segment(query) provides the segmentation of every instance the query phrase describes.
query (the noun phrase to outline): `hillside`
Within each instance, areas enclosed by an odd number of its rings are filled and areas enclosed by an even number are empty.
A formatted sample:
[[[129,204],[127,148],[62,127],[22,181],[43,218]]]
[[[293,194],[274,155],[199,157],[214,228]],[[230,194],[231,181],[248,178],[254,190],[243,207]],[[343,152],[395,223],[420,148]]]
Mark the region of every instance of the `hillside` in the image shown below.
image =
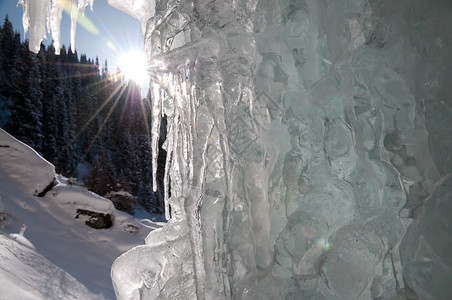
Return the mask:
[[[144,243],[144,239],[150,231],[162,225],[151,221],[149,215],[145,218],[134,218],[127,214],[116,210],[110,201],[90,192],[55,173],[54,167],[40,156],[32,149],[0,129],[0,287],[0,299],[115,299],[110,277],[111,262],[125,251],[136,245]]]

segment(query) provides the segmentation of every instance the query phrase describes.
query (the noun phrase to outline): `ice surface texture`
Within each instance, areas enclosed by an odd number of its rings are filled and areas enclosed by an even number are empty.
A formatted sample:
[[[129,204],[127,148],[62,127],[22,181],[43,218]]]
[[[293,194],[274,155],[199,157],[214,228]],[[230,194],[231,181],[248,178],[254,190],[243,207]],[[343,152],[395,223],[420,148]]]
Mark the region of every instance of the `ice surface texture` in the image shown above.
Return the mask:
[[[424,299],[441,299],[452,293],[446,278],[452,278],[451,254],[446,250],[451,243],[450,209],[451,137],[451,79],[452,62],[451,3],[445,0],[432,1],[348,0],[305,1],[247,0],[230,1],[200,0],[123,1],[109,0],[110,4],[140,20],[146,49],[150,61],[154,156],[156,161],[162,114],[168,117],[168,132],[165,147],[167,154],[166,186],[171,182],[171,196],[166,199],[168,226],[150,233],[144,245],[127,252],[116,261],[111,271],[118,299],[192,299],[387,299],[415,294]]]

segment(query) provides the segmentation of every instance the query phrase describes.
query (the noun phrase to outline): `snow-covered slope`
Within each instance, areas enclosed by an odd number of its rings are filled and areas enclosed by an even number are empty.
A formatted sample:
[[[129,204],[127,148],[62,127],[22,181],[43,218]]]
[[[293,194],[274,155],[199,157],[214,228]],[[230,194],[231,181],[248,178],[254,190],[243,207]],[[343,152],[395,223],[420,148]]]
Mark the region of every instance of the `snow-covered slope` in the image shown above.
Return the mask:
[[[161,225],[147,220],[138,220],[115,209],[110,201],[90,192],[79,186],[71,184],[64,178],[56,174],[53,166],[42,158],[32,149],[0,129],[0,299],[115,299],[110,277],[111,262],[123,252],[138,244],[142,244],[149,231]],[[85,222],[95,223],[97,215],[113,221],[110,227],[103,229],[97,229],[87,226]],[[43,197],[36,196],[51,187]]]
[[[35,249],[24,244],[24,240],[20,238],[16,240],[12,237],[0,235],[0,273],[1,299],[87,299],[104,298],[100,295],[95,295],[79,282],[72,276],[60,268],[38,253]]]

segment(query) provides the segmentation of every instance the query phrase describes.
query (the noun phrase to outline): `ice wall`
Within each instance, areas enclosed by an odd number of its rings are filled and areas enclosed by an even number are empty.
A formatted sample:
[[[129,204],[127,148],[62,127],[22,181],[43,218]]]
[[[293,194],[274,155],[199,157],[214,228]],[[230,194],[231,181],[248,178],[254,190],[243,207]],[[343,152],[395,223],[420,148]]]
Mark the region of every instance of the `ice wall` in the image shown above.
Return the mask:
[[[145,245],[130,250],[115,261],[111,272],[118,299],[388,299],[398,298],[445,299],[452,291],[447,279],[452,277],[452,256],[447,250],[452,243],[450,222],[451,124],[451,79],[452,62],[451,5],[449,1],[331,0],[316,1],[274,0],[187,0],[127,1],[109,0],[110,4],[140,20],[150,64],[154,154],[156,160],[161,115],[168,116],[166,184],[171,184],[171,197],[166,198],[168,225],[148,235]]]

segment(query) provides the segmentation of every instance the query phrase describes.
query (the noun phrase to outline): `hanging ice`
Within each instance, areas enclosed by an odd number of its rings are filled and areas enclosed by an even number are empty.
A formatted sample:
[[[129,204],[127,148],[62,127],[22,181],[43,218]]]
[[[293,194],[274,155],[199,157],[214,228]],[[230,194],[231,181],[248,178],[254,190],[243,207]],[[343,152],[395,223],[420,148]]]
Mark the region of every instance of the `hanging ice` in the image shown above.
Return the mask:
[[[23,7],[23,20],[24,34],[29,30],[29,50],[35,53],[39,52],[41,43],[46,36],[46,30],[52,33],[56,54],[59,54],[60,48],[60,27],[63,10],[70,11],[71,19],[71,48],[72,52],[75,52],[75,38],[77,19],[79,12],[83,13],[86,6],[89,4],[92,10],[94,0],[19,0],[17,5]]]
[[[448,219],[452,163],[450,103],[452,91],[446,80],[452,76],[450,3],[446,1],[351,1],[193,0],[123,1],[109,0],[110,4],[138,19],[142,25],[144,41],[151,65],[152,135],[155,161],[162,116],[168,116],[166,147],[168,153],[165,186],[171,185],[171,197],[166,198],[168,225],[148,235],[146,244],[121,255],[112,266],[112,277],[118,299],[392,299],[396,297],[442,299],[452,293],[446,278],[452,278],[452,261],[447,249],[452,231]]]

